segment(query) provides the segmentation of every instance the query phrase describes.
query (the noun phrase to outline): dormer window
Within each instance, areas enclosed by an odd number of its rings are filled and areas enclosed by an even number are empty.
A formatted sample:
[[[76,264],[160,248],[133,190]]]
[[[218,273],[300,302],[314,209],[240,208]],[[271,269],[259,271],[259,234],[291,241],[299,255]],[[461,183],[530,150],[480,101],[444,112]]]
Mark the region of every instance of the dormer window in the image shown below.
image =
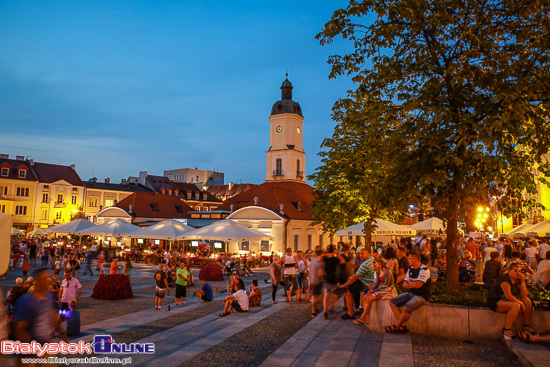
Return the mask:
[[[1,170],[1,176],[3,177],[7,177],[9,174],[9,168],[4,168],[4,166]]]
[[[26,178],[26,170],[20,169],[19,172],[19,178]]]
[[[176,190],[175,189],[174,194],[177,198],[179,196],[179,192]]]
[[[200,195],[201,194],[197,193],[195,195],[195,200],[200,200]]]
[[[192,196],[192,194],[191,193],[187,193],[187,199],[190,200],[191,200]]]
[[[158,211],[158,204],[156,203],[150,203],[151,209],[154,211]]]
[[[203,195],[203,200],[206,201],[207,199],[207,195],[205,192]]]
[[[180,205],[176,205],[175,208],[178,213],[182,213],[182,206]]]

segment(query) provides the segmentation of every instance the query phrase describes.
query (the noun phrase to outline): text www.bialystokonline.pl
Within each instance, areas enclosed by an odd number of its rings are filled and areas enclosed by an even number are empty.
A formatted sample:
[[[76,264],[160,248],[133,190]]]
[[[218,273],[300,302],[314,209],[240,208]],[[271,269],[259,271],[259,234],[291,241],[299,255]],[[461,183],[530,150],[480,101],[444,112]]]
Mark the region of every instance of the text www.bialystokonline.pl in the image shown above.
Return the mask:
[[[120,364],[124,365],[132,363],[132,357],[122,358],[98,357],[72,358],[60,357],[49,357],[47,358],[22,358],[21,361],[23,363],[39,363],[60,364],[64,364],[66,365],[80,363],[84,364],[93,363]]]

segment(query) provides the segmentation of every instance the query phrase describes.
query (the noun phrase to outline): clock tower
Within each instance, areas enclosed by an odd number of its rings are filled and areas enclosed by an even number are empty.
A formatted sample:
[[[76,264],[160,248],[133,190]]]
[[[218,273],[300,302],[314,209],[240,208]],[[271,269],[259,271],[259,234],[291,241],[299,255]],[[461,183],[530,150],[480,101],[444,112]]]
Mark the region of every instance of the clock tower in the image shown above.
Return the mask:
[[[281,100],[277,101],[273,106],[269,117],[270,123],[270,146],[267,152],[266,171],[266,181],[290,181],[305,182],[305,161],[306,155],[303,149],[303,118],[300,104],[292,100],[292,91],[293,87],[287,75],[281,86]]]

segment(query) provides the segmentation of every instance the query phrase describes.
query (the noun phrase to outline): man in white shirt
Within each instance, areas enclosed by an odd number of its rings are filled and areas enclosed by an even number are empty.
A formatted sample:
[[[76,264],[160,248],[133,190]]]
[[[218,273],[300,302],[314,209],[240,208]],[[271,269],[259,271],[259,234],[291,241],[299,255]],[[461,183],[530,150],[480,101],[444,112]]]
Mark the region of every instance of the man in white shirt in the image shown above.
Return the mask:
[[[59,294],[59,298],[61,305],[61,310],[68,310],[68,303],[73,300],[77,302],[80,300],[82,291],[82,286],[78,280],[78,279],[72,277],[71,271],[65,271],[64,276],[64,280],[61,282]]]
[[[231,309],[233,309],[237,312],[247,312],[249,307],[249,299],[244,289],[244,283],[240,281],[236,286],[237,292],[229,296],[224,299],[225,303],[224,311],[218,315],[222,317],[226,316],[230,314]]]
[[[545,259],[540,261],[538,265],[536,273],[534,279],[535,284],[545,288],[550,284],[550,251],[547,251],[545,255]]]
[[[546,253],[550,250],[550,246],[544,242],[541,242],[539,245],[539,255],[541,260],[546,258]]]

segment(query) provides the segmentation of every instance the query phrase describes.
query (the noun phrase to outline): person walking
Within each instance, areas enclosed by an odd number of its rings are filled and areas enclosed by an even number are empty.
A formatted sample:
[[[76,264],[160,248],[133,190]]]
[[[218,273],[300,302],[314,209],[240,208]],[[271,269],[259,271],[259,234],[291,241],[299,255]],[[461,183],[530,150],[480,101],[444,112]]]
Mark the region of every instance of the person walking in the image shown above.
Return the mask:
[[[175,305],[182,304],[184,300],[186,296],[186,289],[188,281],[189,274],[185,266],[185,262],[181,262],[179,267],[176,272],[176,282]]]
[[[69,310],[68,306],[69,302],[74,300],[78,303],[81,297],[82,291],[82,286],[78,280],[78,279],[72,277],[71,271],[65,271],[64,275],[64,279],[61,283],[59,294],[59,298],[60,304],[62,310]]]
[[[93,276],[92,265],[93,258],[94,256],[92,251],[91,249],[87,251],[86,258],[86,270],[85,270],[83,275],[86,275],[88,271],[92,277]]]

